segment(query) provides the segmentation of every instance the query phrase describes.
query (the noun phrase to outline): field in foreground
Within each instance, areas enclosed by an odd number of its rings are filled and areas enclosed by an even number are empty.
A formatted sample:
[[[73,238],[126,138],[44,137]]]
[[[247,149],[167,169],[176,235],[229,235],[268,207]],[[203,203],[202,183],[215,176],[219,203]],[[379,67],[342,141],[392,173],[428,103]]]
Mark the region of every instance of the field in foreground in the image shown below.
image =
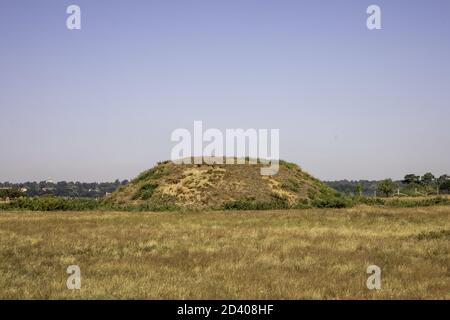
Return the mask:
[[[350,209],[322,209],[256,212],[148,213],[114,213],[96,212],[74,213],[0,213],[0,299],[18,298],[39,299],[57,298],[70,299],[121,298],[158,299],[311,299],[450,298],[450,206],[420,208],[396,208],[357,207]],[[369,265],[378,265],[382,270],[382,288],[376,292],[366,288],[366,270]],[[81,290],[68,290],[66,286],[68,265],[80,265],[82,280]]]

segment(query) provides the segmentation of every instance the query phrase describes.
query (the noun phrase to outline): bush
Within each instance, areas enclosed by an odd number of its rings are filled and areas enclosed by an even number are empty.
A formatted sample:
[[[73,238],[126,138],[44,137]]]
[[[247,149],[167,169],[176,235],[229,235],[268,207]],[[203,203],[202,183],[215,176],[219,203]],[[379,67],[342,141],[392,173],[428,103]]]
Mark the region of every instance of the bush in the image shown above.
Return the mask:
[[[318,208],[345,208],[350,207],[354,205],[354,202],[349,198],[341,196],[328,196],[330,197],[322,198],[318,198],[313,200],[312,202],[312,206]]]
[[[13,188],[9,189],[1,189],[0,192],[0,199],[7,199],[5,198],[13,199],[18,198],[24,196],[24,195],[20,190]]]
[[[358,204],[373,205],[385,206],[396,207],[418,207],[440,205],[450,205],[450,199],[442,197],[435,197],[423,199],[424,198],[414,199],[388,199],[365,197],[359,197],[354,199],[354,202]]]
[[[1,210],[20,210],[43,211],[79,211],[94,210],[99,208],[99,203],[97,200],[89,198],[83,198],[69,199],[57,197],[49,196],[50,197],[26,198],[22,198],[16,199],[7,203],[2,204],[0,207]]]
[[[339,194],[333,194],[310,201],[307,199],[300,200],[296,205],[290,206],[287,200],[273,194],[273,201],[267,202],[260,202],[249,199],[242,199],[226,203],[223,208],[226,210],[263,210],[286,209],[291,209],[326,208],[345,208],[353,206],[355,204],[353,200],[347,197],[345,197]]]
[[[313,207],[308,199],[302,199],[298,201],[298,203],[293,207],[296,209],[309,209]]]
[[[450,199],[441,197],[435,197],[431,198],[415,200],[407,200],[397,199],[389,201],[386,202],[387,205],[395,207],[422,207],[440,205],[450,205]]]
[[[223,206],[223,210],[267,210],[284,209],[288,209],[289,205],[286,199],[281,198],[276,195],[272,195],[272,201],[268,202],[255,201],[254,199],[242,199],[225,203]]]
[[[158,184],[154,183],[150,183],[143,185],[134,195],[132,199],[135,200],[139,199],[143,200],[147,200],[151,198],[154,192],[154,191],[158,186]]]
[[[353,199],[357,204],[374,205],[385,205],[386,201],[380,198],[368,197],[357,197]]]
[[[340,195],[335,195],[318,198],[311,201],[307,199],[300,200],[295,206],[290,206],[287,200],[276,195],[272,195],[272,200],[267,202],[256,201],[255,199],[247,198],[225,203],[221,209],[230,210],[265,210],[288,209],[293,208],[297,209],[318,208],[344,208],[351,207],[357,204],[361,204],[377,206],[398,207],[419,207],[441,205],[450,205],[450,199],[443,197],[436,197],[423,199],[387,199],[364,197],[357,197],[351,198]],[[136,211],[180,211],[181,209],[170,199],[154,199],[149,203],[141,204],[137,205],[124,203],[120,204],[111,203],[108,199],[98,200],[90,198],[80,198],[70,199],[51,196],[46,197],[13,199],[8,203],[0,203],[0,210],[59,211],[79,211],[102,210],[127,211],[131,212]]]
[[[100,206],[100,210],[111,211],[137,212],[145,212],[150,211],[154,212],[173,211],[180,211],[180,208],[174,205],[170,204],[160,204],[148,203],[136,205],[130,204],[118,204],[104,203]]]

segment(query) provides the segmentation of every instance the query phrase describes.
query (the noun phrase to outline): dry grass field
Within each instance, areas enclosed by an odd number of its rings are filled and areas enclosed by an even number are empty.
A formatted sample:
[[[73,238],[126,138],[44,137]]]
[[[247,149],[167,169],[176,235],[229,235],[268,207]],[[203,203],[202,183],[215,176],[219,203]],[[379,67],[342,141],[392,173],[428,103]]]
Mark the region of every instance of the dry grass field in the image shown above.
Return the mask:
[[[404,299],[408,298],[429,299],[450,299],[450,206],[422,208],[396,208],[357,207],[350,209],[323,209],[253,212],[142,213],[87,212],[35,213],[30,212],[0,213],[0,299],[55,299],[125,299],[219,299]],[[382,288],[376,292],[366,289],[366,267],[374,264],[382,268]],[[82,290],[67,290],[66,285],[66,267],[80,265],[82,277]]]

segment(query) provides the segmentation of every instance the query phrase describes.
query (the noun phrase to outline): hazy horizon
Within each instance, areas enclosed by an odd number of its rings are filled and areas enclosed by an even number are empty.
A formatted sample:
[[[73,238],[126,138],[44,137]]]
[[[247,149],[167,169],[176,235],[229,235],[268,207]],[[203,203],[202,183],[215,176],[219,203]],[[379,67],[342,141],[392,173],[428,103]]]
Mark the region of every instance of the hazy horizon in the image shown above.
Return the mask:
[[[297,164],[321,180],[377,180],[385,178],[401,179],[407,173],[423,174],[430,171],[436,175],[450,174],[450,40],[450,1],[425,1],[348,0],[340,1],[236,1],[173,1],[39,1],[1,0],[0,5],[0,126],[2,130],[0,141],[0,181],[20,182],[45,180],[98,182],[130,179],[160,161],[169,159],[174,143],[170,141],[171,132],[179,127],[192,130],[194,120],[202,120],[206,128],[280,129],[280,158]],[[72,4],[80,5],[82,14],[82,30],[70,31],[66,28],[66,8]],[[371,4],[380,5],[382,14],[382,30],[368,30],[366,8]]]

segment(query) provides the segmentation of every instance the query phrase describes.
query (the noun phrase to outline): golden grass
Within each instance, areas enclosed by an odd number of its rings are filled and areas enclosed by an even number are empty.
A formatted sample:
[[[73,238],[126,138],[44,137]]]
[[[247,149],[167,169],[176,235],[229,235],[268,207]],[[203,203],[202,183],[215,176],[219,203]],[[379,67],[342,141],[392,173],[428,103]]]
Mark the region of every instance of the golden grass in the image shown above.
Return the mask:
[[[0,213],[0,298],[59,299],[134,298],[149,299],[346,299],[417,298],[421,299],[450,298],[449,250],[450,246],[450,207],[435,207],[406,209],[358,207],[344,210],[322,209],[256,212],[150,213],[104,213],[100,212],[80,213]],[[382,290],[372,292],[366,288],[366,268],[373,263],[382,268]],[[73,291],[66,288],[66,267],[75,264],[81,267],[82,289]]]

